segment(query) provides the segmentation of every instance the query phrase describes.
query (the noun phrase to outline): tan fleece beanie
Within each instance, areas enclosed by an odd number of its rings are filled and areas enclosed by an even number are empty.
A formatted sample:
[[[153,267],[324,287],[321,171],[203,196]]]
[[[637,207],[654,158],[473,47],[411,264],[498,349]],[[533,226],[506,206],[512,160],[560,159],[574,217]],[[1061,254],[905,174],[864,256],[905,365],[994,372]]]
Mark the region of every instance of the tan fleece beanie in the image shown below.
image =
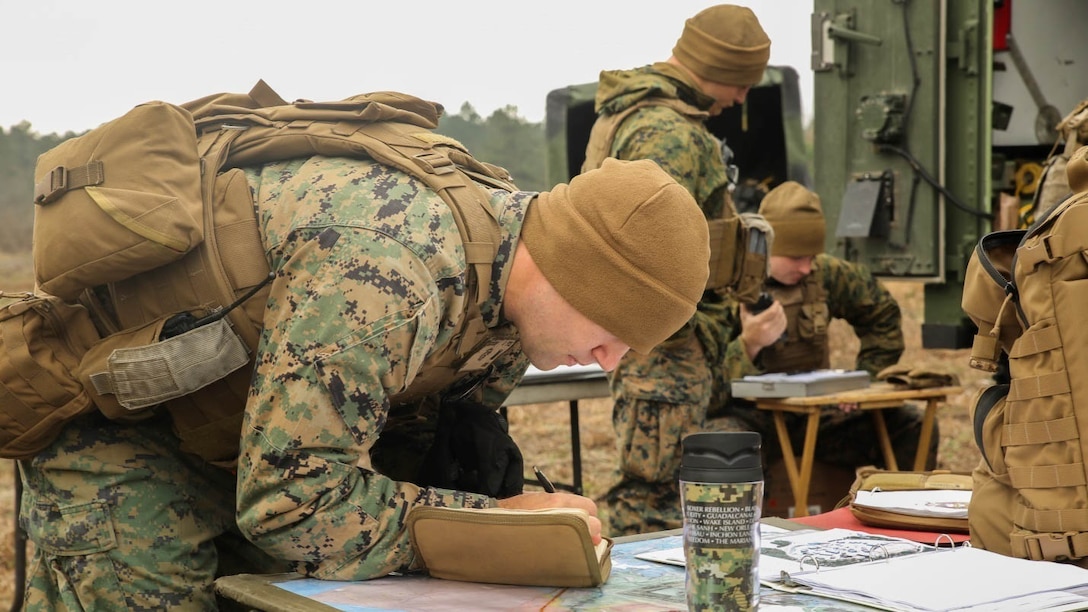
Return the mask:
[[[521,235],[535,263],[561,296],[580,312],[639,352],[645,354],[676,331],[693,316],[709,275],[709,232],[703,213],[687,190],[651,160],[625,161],[607,158],[601,166],[539,195],[528,208]]]
[[[719,84],[746,86],[758,84],[761,80],[770,56],[770,40],[755,15],[749,8],[725,4],[705,9],[686,21],[683,31],[672,52],[681,63],[699,77]]]
[[[788,181],[772,189],[762,200],[759,212],[773,228],[775,237],[773,242],[771,256],[795,257],[812,256],[823,252],[826,228],[819,197],[813,192],[796,182]]]

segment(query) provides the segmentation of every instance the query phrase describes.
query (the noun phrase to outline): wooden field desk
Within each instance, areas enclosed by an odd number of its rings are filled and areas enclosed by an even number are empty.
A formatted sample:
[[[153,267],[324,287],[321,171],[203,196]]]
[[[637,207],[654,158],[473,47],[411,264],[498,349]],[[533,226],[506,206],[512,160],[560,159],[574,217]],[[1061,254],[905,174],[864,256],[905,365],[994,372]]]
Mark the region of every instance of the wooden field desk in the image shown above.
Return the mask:
[[[871,410],[887,469],[899,470],[882,412],[883,409],[898,407],[908,400],[925,401],[926,405],[913,470],[924,470],[938,405],[946,400],[948,396],[959,394],[963,388],[956,386],[949,386],[920,389],[901,389],[885,383],[878,383],[867,388],[826,395],[782,398],[748,398],[760,409],[772,412],[794,500],[795,516],[807,516],[809,493],[821,411],[824,406],[855,402],[860,410]],[[799,467],[785,422],[785,413],[808,414],[801,458]]]

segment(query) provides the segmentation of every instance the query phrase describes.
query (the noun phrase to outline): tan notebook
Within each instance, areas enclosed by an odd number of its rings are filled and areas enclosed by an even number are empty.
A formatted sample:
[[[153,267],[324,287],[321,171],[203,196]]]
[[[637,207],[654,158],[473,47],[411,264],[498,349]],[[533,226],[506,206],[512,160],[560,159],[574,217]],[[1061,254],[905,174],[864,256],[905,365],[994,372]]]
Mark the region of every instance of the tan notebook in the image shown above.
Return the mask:
[[[443,579],[501,584],[562,587],[592,587],[607,581],[611,568],[611,539],[605,537],[596,546],[592,542],[585,513],[575,509],[551,509],[543,510],[473,509],[420,506],[409,512],[407,522],[412,545],[431,576]]]

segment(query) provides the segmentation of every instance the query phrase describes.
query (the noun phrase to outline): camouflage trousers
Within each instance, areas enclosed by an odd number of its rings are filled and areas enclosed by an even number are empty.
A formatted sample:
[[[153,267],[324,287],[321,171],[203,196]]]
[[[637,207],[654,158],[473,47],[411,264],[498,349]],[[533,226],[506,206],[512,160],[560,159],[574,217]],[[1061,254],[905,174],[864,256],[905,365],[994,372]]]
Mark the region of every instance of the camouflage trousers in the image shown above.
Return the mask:
[[[612,422],[616,434],[619,463],[613,475],[613,485],[600,501],[608,511],[607,529],[612,537],[679,528],[683,524],[678,481],[683,437],[705,429],[707,413],[717,382],[712,374],[700,342],[693,335],[681,342],[668,341],[645,356],[630,351],[610,376],[613,402]]]
[[[209,465],[181,451],[167,419],[157,418],[131,425],[114,423],[96,414],[72,422],[50,448],[32,459],[19,462],[24,488],[19,520],[35,547],[28,567],[25,610],[216,610],[212,581],[220,575],[242,572],[264,573],[288,570],[244,540],[235,527],[235,477],[231,471]]]

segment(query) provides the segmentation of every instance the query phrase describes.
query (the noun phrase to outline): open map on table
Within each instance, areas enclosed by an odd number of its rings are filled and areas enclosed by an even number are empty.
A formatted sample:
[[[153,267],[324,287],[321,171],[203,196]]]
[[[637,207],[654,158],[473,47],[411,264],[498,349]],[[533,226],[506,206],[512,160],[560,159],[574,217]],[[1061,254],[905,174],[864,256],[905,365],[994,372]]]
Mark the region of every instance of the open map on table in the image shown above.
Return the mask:
[[[616,544],[612,552],[613,570],[605,585],[591,588],[545,588],[479,584],[435,579],[417,575],[388,577],[358,582],[342,582],[307,579],[295,579],[276,582],[275,586],[339,610],[350,612],[371,612],[384,610],[417,611],[517,611],[616,610],[645,612],[686,609],[685,573],[683,568],[644,560],[636,557],[644,553],[677,548],[683,543],[679,534]],[[800,609],[810,612],[863,612],[869,608],[800,593],[793,593],[763,588],[761,592],[760,612],[795,612]]]

